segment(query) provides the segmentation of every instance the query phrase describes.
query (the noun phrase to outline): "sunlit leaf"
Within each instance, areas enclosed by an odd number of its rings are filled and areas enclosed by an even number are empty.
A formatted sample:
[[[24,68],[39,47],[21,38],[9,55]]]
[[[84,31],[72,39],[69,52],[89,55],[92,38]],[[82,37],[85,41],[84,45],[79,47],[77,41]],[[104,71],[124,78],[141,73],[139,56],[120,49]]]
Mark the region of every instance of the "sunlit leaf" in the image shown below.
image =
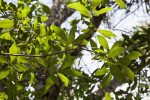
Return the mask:
[[[44,26],[40,23],[40,37],[42,37],[46,35],[46,31]]]
[[[88,41],[84,39],[80,44],[81,45],[87,45],[88,43]]]
[[[96,49],[95,51],[94,49],[94,52],[105,53],[106,53],[106,52],[100,49]]]
[[[48,17],[41,17],[41,22],[44,22],[48,20]]]
[[[133,51],[129,53],[126,57],[130,59],[131,60],[133,60],[141,56],[142,56],[140,52],[136,51]]]
[[[18,56],[17,58],[17,62],[28,63],[29,65],[30,61],[29,63],[29,58],[28,58],[24,56]]]
[[[109,8],[105,8],[101,9],[92,15],[95,16],[99,16],[99,15],[107,12],[113,9],[114,8],[107,7]]]
[[[101,34],[109,39],[111,39],[111,37],[116,37],[116,35],[115,34],[108,30],[97,30],[100,34],[101,32]]]
[[[1,71],[0,74],[0,80],[1,80],[5,78],[9,75],[9,70],[4,70],[6,71]]]
[[[116,2],[121,8],[126,9],[126,7],[125,3],[121,0],[115,0]]]
[[[57,73],[60,78],[63,83],[64,81],[65,86],[68,87],[69,81],[69,79],[67,77],[60,73]]]
[[[88,12],[90,12],[86,7],[79,2],[75,3],[69,4],[66,6],[69,7],[79,11],[83,11],[81,10]]]
[[[107,93],[106,91],[105,96],[105,100],[112,100],[108,91]]]
[[[108,43],[106,39],[103,37],[98,35],[97,37],[100,45],[102,45],[108,52],[109,48]]]
[[[9,53],[12,54],[17,54],[18,52],[18,51],[15,41],[9,49]],[[15,56],[10,56],[11,60],[12,63],[15,59],[17,57]]]
[[[105,69],[105,67],[103,67],[103,68],[96,71],[95,74],[97,76],[103,75],[109,71],[109,69]]]
[[[5,57],[5,56],[0,55],[0,62],[3,63],[8,63]]]
[[[0,28],[11,28],[15,25],[14,24],[13,20],[5,19],[4,19],[0,21]]]
[[[30,82],[31,86],[34,82],[35,80],[35,77],[33,73],[30,73],[31,77]]]
[[[96,7],[100,4],[102,0],[93,0],[91,5],[92,11],[96,9]]]

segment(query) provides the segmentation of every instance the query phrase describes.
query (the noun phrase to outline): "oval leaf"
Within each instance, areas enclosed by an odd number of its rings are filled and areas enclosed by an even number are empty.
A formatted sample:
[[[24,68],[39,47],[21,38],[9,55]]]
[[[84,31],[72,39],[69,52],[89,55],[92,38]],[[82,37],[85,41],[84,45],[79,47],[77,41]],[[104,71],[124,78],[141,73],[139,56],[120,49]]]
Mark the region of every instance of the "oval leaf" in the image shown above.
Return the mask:
[[[113,37],[116,37],[116,35],[110,31],[108,30],[97,30],[100,34],[101,32],[101,34],[109,39],[111,39],[111,35]]]
[[[107,93],[106,91],[105,96],[105,100],[112,100],[108,91]]]
[[[12,28],[14,26],[14,22],[13,21],[8,19],[3,19],[5,20],[1,20],[0,23],[0,28]]]
[[[115,0],[116,2],[121,8],[126,9],[126,7],[125,3],[121,0]]]
[[[124,50],[124,48],[122,47],[118,47],[111,49],[109,55],[108,56],[109,58],[113,58],[120,55]]]
[[[137,51],[133,51],[129,53],[126,57],[130,59],[131,60],[133,60],[141,56],[141,53]]]
[[[114,8],[109,7],[108,8],[104,8],[100,10],[93,14],[93,16],[99,16],[99,15],[107,12],[113,9]]]
[[[96,71],[95,74],[97,76],[103,75],[109,71],[109,69],[105,69],[105,67],[103,67],[103,68]]]
[[[127,75],[128,78],[132,81],[134,81],[134,74],[131,69],[127,67],[122,65],[123,66],[121,66],[124,71],[125,75]]]
[[[82,74],[74,69],[64,69],[58,72],[60,72],[60,73],[71,76],[82,76]]]
[[[0,80],[4,79],[5,78],[9,75],[9,70],[5,70],[7,71],[1,71],[0,74]]]
[[[69,79],[67,77],[60,73],[57,73],[60,78],[62,82],[64,82],[66,87],[68,87],[69,81]]]
[[[92,11],[96,9],[96,7],[100,4],[102,0],[93,0],[91,5]]]
[[[106,39],[103,37],[98,35],[97,37],[100,45],[102,45],[108,52],[109,48],[108,43]]]

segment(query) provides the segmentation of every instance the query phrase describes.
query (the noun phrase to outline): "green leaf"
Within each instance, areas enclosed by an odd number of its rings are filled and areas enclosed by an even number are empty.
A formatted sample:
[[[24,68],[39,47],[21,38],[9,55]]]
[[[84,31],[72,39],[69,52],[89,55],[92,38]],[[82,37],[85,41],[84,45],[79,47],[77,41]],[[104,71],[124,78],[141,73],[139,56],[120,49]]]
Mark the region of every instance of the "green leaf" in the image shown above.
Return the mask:
[[[106,91],[105,96],[105,100],[112,100],[108,91],[107,93]]]
[[[33,73],[30,73],[31,77],[30,82],[31,86],[34,82],[35,80],[35,77]]]
[[[42,37],[46,35],[46,31],[44,26],[40,23],[39,22],[40,26],[40,37]]]
[[[109,7],[108,8],[104,8],[100,10],[93,14],[93,16],[99,16],[99,15],[107,12],[113,9],[114,8]]]
[[[105,73],[109,72],[109,69],[105,69],[105,67],[103,67],[103,68],[96,71],[95,74],[96,76],[100,76],[105,74]]]
[[[22,17],[26,17],[30,11],[30,8],[29,8],[25,6],[23,10],[21,10],[21,15]]]
[[[91,39],[90,40],[90,44],[93,51],[94,50],[97,48],[97,44],[95,43],[96,42]]]
[[[92,11],[96,9],[97,6],[99,6],[102,0],[93,0],[91,5]]]
[[[129,53],[126,57],[130,59],[131,60],[133,60],[141,56],[142,56],[140,52],[136,51],[133,51]]]
[[[67,41],[67,37],[64,31],[60,28],[56,26],[52,25],[51,26],[56,34],[60,37],[62,37],[60,38],[64,40],[65,43]]]
[[[121,41],[116,41],[111,48],[112,49],[120,46],[125,42]]]
[[[110,62],[107,64],[109,65],[111,74],[120,82],[123,82],[124,76],[123,72],[121,72],[121,71],[118,67],[118,66]]]
[[[54,73],[50,73],[50,77],[56,85],[60,85],[59,84],[58,76],[57,78]]]
[[[14,41],[14,40],[11,36],[9,32],[2,34],[0,36],[1,39],[4,39]]]
[[[9,75],[9,70],[4,70],[6,71],[1,71],[0,74],[0,80],[1,80],[5,78]]]
[[[96,49],[95,51],[94,49],[94,52],[105,53],[106,53],[106,52],[100,49]]]
[[[112,78],[112,75],[113,74],[109,73],[103,78],[101,83],[103,88],[107,88],[107,87],[109,84]]]
[[[29,65],[30,61],[29,63],[29,58],[28,58],[24,56],[18,56],[17,58],[17,62],[28,63]]]
[[[9,53],[12,54],[17,54],[18,52],[18,51],[15,41],[9,49]],[[10,56],[11,60],[12,63],[16,58],[16,56]]]
[[[109,54],[108,55],[109,58],[115,58],[117,56],[121,55],[121,54],[124,50],[124,48],[122,47],[118,47],[111,49]]]
[[[51,11],[49,7],[45,5],[41,4],[43,5],[43,11],[47,14],[51,14]]]
[[[81,45],[87,45],[88,43],[88,41],[84,39],[80,44]]]
[[[41,17],[41,22],[44,22],[48,20],[48,17]]]
[[[15,25],[14,24],[13,20],[5,19],[4,19],[0,21],[0,28],[11,28]]]
[[[85,40],[86,34],[80,34],[77,38],[76,40],[75,38],[75,42],[74,40],[75,44],[77,44],[77,45],[81,43],[84,38]]]
[[[75,25],[73,25],[70,31],[69,38],[68,36],[67,42],[68,44],[73,43],[73,42],[75,38],[75,33],[77,29],[77,26]]]
[[[1,55],[0,56],[0,62],[2,63],[6,63],[7,64],[8,63],[5,57]]]
[[[106,39],[103,37],[98,35],[97,37],[100,45],[102,45],[108,52],[109,48],[108,43]]]
[[[121,0],[115,0],[116,2],[121,8],[126,9],[126,7],[125,3]]]
[[[78,11],[83,15],[89,18],[90,18],[90,16],[89,12],[83,11],[85,10],[82,10]]]
[[[62,82],[64,82],[66,87],[68,87],[69,81],[69,79],[67,77],[60,73],[57,73],[60,78]]]
[[[75,57],[71,56],[69,52],[68,54],[67,52],[66,57],[63,62],[59,70],[61,70],[68,67],[71,67],[74,61]]]
[[[69,7],[79,11],[83,11],[90,12],[86,7],[79,2],[75,3],[69,4],[66,6]]]
[[[52,77],[47,77],[46,82],[46,87],[45,87],[47,91],[54,83],[52,79],[50,78]]]
[[[22,72],[23,71],[25,71],[30,70],[23,64],[15,64],[15,68]]]
[[[62,69],[64,70],[60,70],[59,72],[65,75],[74,76],[82,76],[82,74],[74,69]]]
[[[109,39],[111,39],[111,35],[113,37],[115,37],[117,36],[110,31],[108,30],[97,30],[100,34],[101,32],[101,34]]]
[[[122,65],[123,66],[121,66],[124,71],[125,75],[127,75],[128,78],[132,81],[134,81],[134,74],[131,69],[127,67]]]
[[[129,58],[125,57],[121,59],[120,58],[119,63],[122,65],[128,66],[130,63],[131,62]]]

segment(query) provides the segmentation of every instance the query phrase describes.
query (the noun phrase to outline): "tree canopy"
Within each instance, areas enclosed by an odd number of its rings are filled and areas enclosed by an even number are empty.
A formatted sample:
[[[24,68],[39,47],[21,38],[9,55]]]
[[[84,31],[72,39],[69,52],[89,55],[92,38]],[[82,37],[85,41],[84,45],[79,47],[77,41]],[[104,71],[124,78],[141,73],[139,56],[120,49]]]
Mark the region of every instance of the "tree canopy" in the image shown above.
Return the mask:
[[[107,100],[115,99],[110,94],[112,91],[116,100],[131,100],[133,99],[140,100],[145,93],[149,94],[149,73],[148,75],[150,64],[150,25],[135,27],[133,32],[129,35],[124,32],[122,34],[122,39],[118,40],[111,47],[107,41],[118,36],[110,29],[99,29],[102,22],[108,24],[110,15],[106,13],[112,14],[121,9],[124,9],[128,15],[133,6],[137,5],[139,6],[144,5],[144,8],[147,14],[149,14],[150,6],[149,0],[101,0],[53,0],[53,4],[51,8],[46,5],[41,3],[37,0],[19,0],[16,5],[12,2],[8,3],[4,0],[0,0],[0,4],[0,80],[0,99],[5,100],[27,99],[44,100],[72,100],[76,99],[95,100],[101,100],[103,97]],[[89,75],[79,67],[73,66],[80,63],[79,58],[84,56],[83,50],[88,51],[91,55],[91,59],[95,61],[103,62],[103,66],[98,66],[96,70]],[[81,18],[79,19],[73,19],[69,22],[71,29],[61,28],[62,23],[76,11],[80,12]],[[124,83],[128,84],[126,91],[123,90],[115,91],[116,88]],[[87,26],[87,28],[79,30],[78,27],[83,27],[77,23],[81,23]],[[98,86],[96,91],[92,90],[97,86]],[[133,91],[138,91],[134,95]],[[96,39],[92,39],[95,35]],[[86,46],[90,44],[90,48]]]

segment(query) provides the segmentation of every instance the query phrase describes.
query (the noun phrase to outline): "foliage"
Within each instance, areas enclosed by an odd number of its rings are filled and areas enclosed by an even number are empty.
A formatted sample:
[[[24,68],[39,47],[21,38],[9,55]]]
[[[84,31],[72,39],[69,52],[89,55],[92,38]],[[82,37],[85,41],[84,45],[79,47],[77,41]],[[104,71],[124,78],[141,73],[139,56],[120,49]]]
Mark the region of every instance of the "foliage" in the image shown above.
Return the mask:
[[[79,11],[83,19],[89,20],[87,21],[82,21],[90,27],[82,30],[85,34],[80,34],[76,39],[75,37],[77,29],[77,24],[72,23],[72,28],[69,34],[66,30],[54,25],[45,28],[46,24],[45,23],[48,19],[47,15],[51,14],[51,10],[45,5],[40,3],[36,0],[32,0],[18,1],[17,5],[11,3],[7,4],[6,2],[2,0],[0,3],[0,19],[1,17],[0,26],[0,81],[4,86],[4,97],[7,99],[6,97],[11,100],[16,99],[29,99],[29,93],[37,99],[47,93],[49,88],[55,84],[60,85],[60,80],[65,84],[66,88],[70,88],[74,91],[74,95],[77,99],[82,98],[86,99],[88,94],[90,94],[94,87],[93,85],[100,82],[99,87],[106,89],[112,79],[115,78],[121,83],[135,83],[130,87],[133,91],[138,80],[137,76],[144,67],[148,66],[150,59],[148,62],[144,62],[148,52],[149,52],[149,29],[145,29],[144,27],[141,27],[142,31],[137,31],[131,38],[123,33],[124,41],[116,41],[110,49],[106,38],[110,39],[117,36],[109,30],[104,30],[96,29],[92,23],[90,13],[94,16],[98,16],[109,11],[114,8],[107,7],[97,11],[96,8],[100,3],[106,4],[99,0],[93,0],[93,2],[83,0],[79,2],[68,4],[68,7],[72,8]],[[106,62],[100,69],[98,69],[90,76],[78,69],[78,70],[72,67],[77,57],[72,56],[71,52],[78,51],[80,47],[84,48],[88,43],[90,40],[92,54],[96,57],[92,59]],[[101,34],[97,36],[100,47],[96,46],[99,45],[92,39],[88,40],[86,39],[93,31],[97,31]],[[61,94],[59,98],[62,99],[67,98],[67,90],[63,89]],[[37,84],[40,80],[45,82],[45,86],[37,90]],[[116,0],[117,4],[122,8],[126,8],[125,4],[120,0]],[[111,99],[110,95],[107,91],[105,95],[106,100],[110,100]],[[34,92],[28,89],[25,89],[30,86],[34,88]],[[115,92],[116,97],[117,99],[120,92]],[[138,58],[141,62],[139,65],[136,59]],[[135,67],[141,65],[141,68]],[[142,85],[146,87],[146,85],[140,84],[140,86]],[[139,34],[140,32],[145,34]],[[79,56],[82,56],[80,52]],[[92,9],[92,12],[89,10]],[[143,92],[147,92],[146,90]]]

